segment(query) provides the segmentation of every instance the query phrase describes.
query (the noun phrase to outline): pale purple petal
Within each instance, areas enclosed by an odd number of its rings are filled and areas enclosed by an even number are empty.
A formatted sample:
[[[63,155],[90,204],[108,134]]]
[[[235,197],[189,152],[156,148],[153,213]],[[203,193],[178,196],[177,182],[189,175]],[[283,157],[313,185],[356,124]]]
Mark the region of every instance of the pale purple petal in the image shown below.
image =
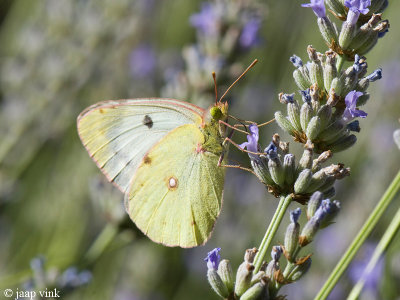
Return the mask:
[[[258,33],[261,25],[261,21],[258,19],[250,19],[244,26],[241,33],[239,40],[240,45],[244,48],[249,48],[254,46],[258,43],[259,39]]]
[[[217,270],[220,261],[220,257],[219,253],[221,249],[222,248],[216,248],[209,252],[208,251],[207,257],[203,260],[207,262],[207,265],[208,269],[213,269]]]
[[[311,7],[316,15],[320,18],[325,18],[326,16],[326,11],[325,7],[324,0],[310,0],[310,3],[300,5],[303,7]]]
[[[363,95],[363,93],[358,91],[353,90],[346,95],[345,100],[346,108],[344,112],[342,117],[344,121],[348,122],[357,117],[365,118],[367,115],[367,113],[363,111],[356,108],[358,98]]]

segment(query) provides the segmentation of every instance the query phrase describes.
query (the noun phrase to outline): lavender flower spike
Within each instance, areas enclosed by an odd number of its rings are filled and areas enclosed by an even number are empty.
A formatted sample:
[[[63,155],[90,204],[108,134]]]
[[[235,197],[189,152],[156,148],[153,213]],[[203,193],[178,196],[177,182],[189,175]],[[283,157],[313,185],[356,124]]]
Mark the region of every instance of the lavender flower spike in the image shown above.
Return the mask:
[[[246,147],[248,151],[254,152],[258,152],[258,148],[259,132],[258,128],[256,124],[252,124],[249,126],[250,134],[246,136],[248,141],[243,143],[238,146],[243,149]],[[249,153],[250,158],[254,158],[254,159],[258,158],[258,156],[254,154]]]
[[[220,260],[221,257],[220,257],[219,253],[221,249],[222,248],[216,248],[209,252],[208,251],[207,257],[203,260],[207,262],[207,265],[208,269],[213,269],[217,271]]]
[[[219,15],[213,4],[207,2],[202,4],[200,13],[194,14],[190,17],[190,24],[202,33],[206,35],[214,35],[217,33],[219,24],[218,25]]]
[[[365,118],[367,115],[367,113],[363,111],[356,108],[358,98],[363,95],[363,94],[364,93],[353,90],[346,95],[345,100],[346,108],[343,114],[343,120],[347,122],[352,120],[354,118],[358,117]]]
[[[368,7],[371,5],[371,0],[344,0],[344,5],[349,8],[348,14],[347,17],[347,22],[354,25],[357,21],[359,17],[360,13],[366,15],[369,11]]]
[[[259,42],[259,38],[258,33],[261,26],[261,21],[258,19],[250,19],[244,26],[241,33],[239,40],[240,45],[244,48],[250,48],[254,46]]]
[[[324,0],[310,0],[310,3],[300,5],[303,7],[311,7],[318,18],[325,18],[326,16],[326,11],[325,7]]]

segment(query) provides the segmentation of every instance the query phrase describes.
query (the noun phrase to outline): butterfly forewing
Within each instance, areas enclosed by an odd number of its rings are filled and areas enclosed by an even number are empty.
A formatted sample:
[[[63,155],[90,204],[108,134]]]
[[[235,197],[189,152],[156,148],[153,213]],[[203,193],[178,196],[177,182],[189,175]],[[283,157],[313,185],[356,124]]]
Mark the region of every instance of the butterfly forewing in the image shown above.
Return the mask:
[[[195,124],[200,127],[204,110],[189,103],[171,99],[137,99],[133,100],[107,101],[91,106],[78,116],[78,131],[82,142],[91,156],[110,181],[115,183],[123,192],[127,191],[136,170],[147,152],[159,141],[173,129],[186,124]]]

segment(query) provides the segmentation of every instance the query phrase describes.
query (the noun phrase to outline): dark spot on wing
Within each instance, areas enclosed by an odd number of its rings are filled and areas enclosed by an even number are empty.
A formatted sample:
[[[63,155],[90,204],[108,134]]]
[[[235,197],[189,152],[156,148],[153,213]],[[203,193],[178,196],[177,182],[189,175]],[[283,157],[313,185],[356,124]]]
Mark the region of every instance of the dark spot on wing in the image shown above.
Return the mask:
[[[104,110],[100,108],[99,111],[102,115],[104,112]]]
[[[143,159],[144,164],[151,164],[151,160],[152,161],[150,157],[147,155],[145,155],[145,157]]]
[[[196,222],[193,220],[191,223],[192,226],[196,225]]]
[[[152,128],[153,124],[153,122],[151,118],[149,117],[151,116],[145,115],[144,119],[143,120],[143,124],[149,128],[149,129]]]

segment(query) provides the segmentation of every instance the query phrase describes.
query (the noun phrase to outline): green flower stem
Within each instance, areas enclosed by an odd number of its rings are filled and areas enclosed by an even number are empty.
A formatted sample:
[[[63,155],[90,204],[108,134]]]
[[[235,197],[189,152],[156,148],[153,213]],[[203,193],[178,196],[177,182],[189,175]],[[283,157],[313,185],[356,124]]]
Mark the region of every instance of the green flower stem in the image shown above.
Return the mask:
[[[91,246],[87,252],[84,257],[84,264],[88,266],[93,264],[101,255],[111,243],[117,235],[118,233],[118,226],[114,224],[110,223],[108,223],[103,229],[99,235]]]
[[[371,232],[392,200],[396,194],[400,187],[400,171],[399,171],[373,211],[361,229],[356,237],[334,269],[326,282],[317,295],[314,299],[317,300],[326,299],[329,294],[351,262],[355,255]]]
[[[398,231],[400,227],[400,207],[397,212],[382,238],[378,244],[375,250],[371,259],[365,269],[363,274],[367,275],[371,273],[374,269],[379,259],[387,248],[395,235]],[[365,283],[365,277],[367,276],[362,276],[355,286],[354,286],[347,299],[348,300],[357,300],[362,290]]]
[[[259,251],[256,256],[254,263],[255,267],[254,274],[259,271],[269,248],[277,230],[290,203],[291,203],[292,199],[291,195],[285,196],[281,196],[278,206],[271,221],[269,225],[262,241],[259,247]]]
[[[336,68],[338,73],[340,72],[345,61],[345,55],[338,55],[337,58],[336,64]]]

